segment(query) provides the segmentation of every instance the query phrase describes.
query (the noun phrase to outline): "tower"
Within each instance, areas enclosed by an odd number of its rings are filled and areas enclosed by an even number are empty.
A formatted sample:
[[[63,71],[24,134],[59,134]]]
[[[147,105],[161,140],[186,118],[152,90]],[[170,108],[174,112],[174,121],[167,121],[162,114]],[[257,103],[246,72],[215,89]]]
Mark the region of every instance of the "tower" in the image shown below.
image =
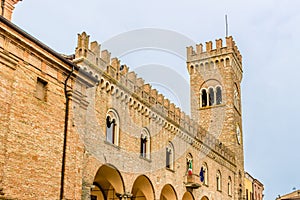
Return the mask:
[[[187,68],[190,76],[191,110],[192,118],[196,121],[206,130],[215,136],[221,143],[218,145],[224,145],[230,149],[235,154],[237,167],[235,173],[234,199],[238,199],[242,197],[244,185],[243,181],[244,173],[244,158],[243,145],[241,100],[241,94],[242,66],[242,57],[232,37],[226,37],[226,45],[223,47],[222,39],[218,39],[214,49],[212,41],[206,43],[204,52],[202,43],[197,45],[195,51],[192,46],[187,48]]]

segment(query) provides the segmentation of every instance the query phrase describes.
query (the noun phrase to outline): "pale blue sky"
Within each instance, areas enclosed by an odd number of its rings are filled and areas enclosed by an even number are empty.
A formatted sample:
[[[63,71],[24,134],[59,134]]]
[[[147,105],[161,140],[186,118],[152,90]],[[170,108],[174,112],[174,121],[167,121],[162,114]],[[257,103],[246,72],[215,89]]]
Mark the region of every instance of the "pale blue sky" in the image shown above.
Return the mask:
[[[107,41],[117,35],[137,29],[153,28],[173,31],[198,43],[223,38],[225,34],[224,15],[228,13],[229,25],[229,34],[233,36],[243,56],[244,77],[242,82],[243,128],[245,151],[245,169],[255,177],[262,181],[265,186],[265,200],[273,200],[278,194],[282,194],[292,191],[293,186],[300,190],[300,161],[299,146],[300,136],[298,128],[300,108],[298,101],[300,97],[299,89],[300,81],[300,66],[298,62],[298,54],[300,50],[300,11],[300,1],[292,0],[263,0],[242,1],[234,0],[220,1],[212,0],[208,1],[198,0],[174,1],[169,0],[159,1],[129,0],[125,1],[117,0],[102,1],[98,0],[24,0],[16,6],[13,18],[13,22],[32,35],[53,49],[61,53],[69,54],[74,53],[78,33],[85,31],[91,36],[91,40],[96,40],[101,43]],[[122,61],[131,64],[131,68],[152,64],[174,67],[182,77],[187,78],[185,61],[178,56],[164,53],[162,57],[157,56],[157,51],[150,50],[144,52],[138,51],[123,57]],[[185,46],[181,47],[185,52]]]

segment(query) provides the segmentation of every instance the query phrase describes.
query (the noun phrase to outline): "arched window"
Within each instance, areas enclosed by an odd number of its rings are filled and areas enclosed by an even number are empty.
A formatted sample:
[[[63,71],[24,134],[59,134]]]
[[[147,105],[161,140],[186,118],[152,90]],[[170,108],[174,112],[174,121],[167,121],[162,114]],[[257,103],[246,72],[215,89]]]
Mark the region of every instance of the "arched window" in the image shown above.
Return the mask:
[[[150,159],[150,144],[151,140],[150,139],[150,135],[147,129],[143,129],[141,135],[141,143],[140,156],[144,158]]]
[[[215,105],[214,104],[215,97],[214,93],[214,89],[213,88],[209,88],[209,106]]]
[[[119,118],[115,110],[110,109],[107,113],[106,118],[106,141],[113,144],[118,145],[119,143]]]
[[[201,107],[206,107],[207,105],[207,94],[206,89],[202,89],[201,92]]]
[[[220,191],[221,191],[221,174],[219,170],[218,169],[216,176],[217,190]]]
[[[193,157],[191,153],[189,153],[188,155],[187,153],[186,160],[186,174],[191,175],[193,174]]]
[[[207,186],[208,184],[208,168],[206,163],[205,162],[202,166],[202,167],[200,171],[200,176],[204,176],[203,177],[199,177],[203,179],[203,184]]]
[[[232,181],[230,176],[229,175],[228,182],[228,195],[231,196],[232,196]]]
[[[173,146],[171,142],[170,141],[166,149],[166,168],[173,170],[174,169],[173,164],[174,166],[174,150]]]
[[[222,104],[222,90],[220,86],[217,86],[216,89],[216,103],[217,105]]]

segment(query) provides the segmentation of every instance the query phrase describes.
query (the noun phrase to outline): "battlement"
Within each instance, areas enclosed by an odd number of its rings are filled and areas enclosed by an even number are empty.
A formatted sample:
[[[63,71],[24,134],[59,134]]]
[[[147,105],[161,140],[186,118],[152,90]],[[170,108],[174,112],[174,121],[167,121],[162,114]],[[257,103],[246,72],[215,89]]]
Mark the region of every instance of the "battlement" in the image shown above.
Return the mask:
[[[191,46],[187,48],[187,62],[191,62],[191,61],[207,59],[209,58],[227,54],[232,53],[237,59],[241,64],[242,62],[242,57],[238,48],[234,41],[232,36],[228,36],[230,37],[226,37],[226,44],[224,47],[222,39],[217,39],[215,43],[215,48],[213,48],[213,42],[211,41],[206,42],[205,46],[205,50],[203,50],[203,44],[197,44],[195,49]]]
[[[107,65],[110,64],[110,60],[111,54],[109,51],[105,50],[102,50],[101,52],[101,45],[97,43],[99,42],[94,41],[90,43],[89,42],[89,38],[91,37],[84,32],[82,34],[78,34],[78,38],[77,45],[75,52],[75,59],[84,58],[85,58],[91,63],[102,68],[103,68]]]
[[[130,71],[128,66],[120,64],[120,60],[117,58],[110,59],[110,54],[107,50],[101,51],[100,50],[101,45],[96,42],[89,43],[89,37],[84,31],[82,34],[78,34],[78,42],[76,50],[74,63],[80,60],[84,63],[88,63],[93,65],[91,68],[86,65],[82,66],[93,75],[96,75],[100,80],[100,88],[114,96],[122,99],[135,109],[151,118],[155,120],[171,132],[186,133],[189,135],[182,137],[188,140],[188,142],[201,149],[201,144],[203,144],[222,156],[234,163],[234,154],[224,146],[219,146],[220,142],[212,135],[208,133],[195,121],[183,111],[168,99],[164,95],[160,93],[148,83],[147,83],[133,71]],[[206,47],[207,52],[213,51],[211,41]],[[201,44],[197,46],[197,53],[202,52],[202,46]],[[218,41],[218,48],[222,48],[222,44]],[[190,55],[195,54],[195,52]]]

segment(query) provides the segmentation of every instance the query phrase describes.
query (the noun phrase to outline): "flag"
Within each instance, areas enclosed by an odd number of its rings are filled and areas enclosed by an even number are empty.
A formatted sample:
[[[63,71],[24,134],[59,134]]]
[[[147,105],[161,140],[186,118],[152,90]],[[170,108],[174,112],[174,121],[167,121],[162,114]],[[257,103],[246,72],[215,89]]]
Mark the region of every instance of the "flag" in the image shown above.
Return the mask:
[[[188,171],[188,175],[192,175],[192,161],[189,161]]]
[[[200,174],[199,173],[200,179],[201,180],[199,181],[204,182],[204,171],[203,167],[201,167]]]

